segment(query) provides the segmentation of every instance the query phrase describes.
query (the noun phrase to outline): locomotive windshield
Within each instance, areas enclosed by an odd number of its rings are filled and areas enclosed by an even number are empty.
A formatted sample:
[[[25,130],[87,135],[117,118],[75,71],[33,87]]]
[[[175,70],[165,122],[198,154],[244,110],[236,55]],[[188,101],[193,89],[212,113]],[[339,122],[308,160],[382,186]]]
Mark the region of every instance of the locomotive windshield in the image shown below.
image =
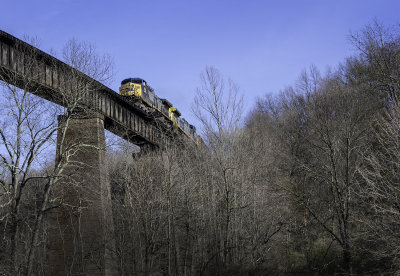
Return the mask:
[[[121,83],[121,85],[123,85],[130,82],[137,84],[142,84],[146,85],[146,84],[145,80],[144,80],[140,78],[126,78],[128,79],[124,79]]]

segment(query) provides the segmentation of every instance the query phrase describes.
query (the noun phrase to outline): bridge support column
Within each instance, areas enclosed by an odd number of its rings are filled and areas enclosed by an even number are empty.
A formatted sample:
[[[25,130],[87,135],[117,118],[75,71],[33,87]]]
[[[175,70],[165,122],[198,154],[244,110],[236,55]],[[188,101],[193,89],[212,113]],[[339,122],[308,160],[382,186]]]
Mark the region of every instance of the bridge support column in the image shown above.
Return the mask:
[[[117,275],[116,268],[113,264],[113,253],[115,248],[110,191],[110,186],[107,174],[105,155],[104,117],[98,114],[86,113],[80,113],[68,119],[64,116],[59,116],[59,124],[60,128],[57,140],[57,162],[67,162],[61,178],[55,185],[53,189],[53,195],[55,202],[60,206],[51,210],[49,225],[49,238],[48,265],[49,275]]]

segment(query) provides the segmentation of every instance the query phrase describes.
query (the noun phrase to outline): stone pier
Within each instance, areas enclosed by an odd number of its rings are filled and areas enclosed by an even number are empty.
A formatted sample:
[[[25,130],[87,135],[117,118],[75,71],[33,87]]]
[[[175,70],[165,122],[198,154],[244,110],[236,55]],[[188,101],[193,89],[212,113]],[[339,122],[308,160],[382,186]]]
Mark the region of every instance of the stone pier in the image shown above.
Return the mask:
[[[57,151],[56,164],[63,164],[64,170],[60,173],[61,177],[53,187],[53,201],[58,207],[51,210],[49,224],[48,275],[117,275],[117,269],[114,265],[114,259],[113,254],[115,246],[111,204],[110,186],[107,174],[105,147],[104,118],[101,114],[82,112],[71,117],[59,116],[59,130],[57,140]]]

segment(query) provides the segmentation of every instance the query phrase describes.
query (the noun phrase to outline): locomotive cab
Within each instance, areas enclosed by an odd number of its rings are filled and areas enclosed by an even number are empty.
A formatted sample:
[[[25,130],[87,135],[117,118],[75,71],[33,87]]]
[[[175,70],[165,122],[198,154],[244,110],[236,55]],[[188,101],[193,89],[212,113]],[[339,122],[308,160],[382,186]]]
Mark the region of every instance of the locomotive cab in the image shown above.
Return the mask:
[[[147,92],[146,86],[147,87],[146,81],[140,78],[127,78],[122,81],[119,90],[121,95],[126,96],[135,96],[139,98],[143,98],[143,94],[144,94],[148,93]]]

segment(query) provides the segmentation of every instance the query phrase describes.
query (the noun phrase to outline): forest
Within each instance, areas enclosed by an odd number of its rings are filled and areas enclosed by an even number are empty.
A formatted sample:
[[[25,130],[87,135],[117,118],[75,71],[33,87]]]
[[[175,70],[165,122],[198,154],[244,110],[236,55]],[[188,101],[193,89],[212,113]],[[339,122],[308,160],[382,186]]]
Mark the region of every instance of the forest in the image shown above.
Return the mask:
[[[349,41],[357,52],[323,74],[314,66],[304,70],[294,84],[259,99],[249,114],[243,114],[243,98],[239,87],[214,67],[206,67],[201,74],[193,111],[202,132],[203,146],[188,146],[136,156],[132,145],[122,142],[107,151],[108,176],[110,181],[114,224],[115,268],[119,275],[400,275],[400,116],[400,26],[390,28],[374,22],[360,30],[349,35]],[[28,92],[1,81],[0,124],[0,275],[45,275],[48,241],[46,216],[54,206],[51,196],[64,172],[62,162],[55,164],[54,149],[58,127],[57,116],[68,109],[53,106]],[[107,85],[110,76],[109,57],[97,55],[92,46],[72,40],[63,51],[62,60]],[[73,110],[76,101],[69,99],[68,110]],[[71,76],[70,82],[80,82]],[[65,206],[79,212],[74,206]]]

